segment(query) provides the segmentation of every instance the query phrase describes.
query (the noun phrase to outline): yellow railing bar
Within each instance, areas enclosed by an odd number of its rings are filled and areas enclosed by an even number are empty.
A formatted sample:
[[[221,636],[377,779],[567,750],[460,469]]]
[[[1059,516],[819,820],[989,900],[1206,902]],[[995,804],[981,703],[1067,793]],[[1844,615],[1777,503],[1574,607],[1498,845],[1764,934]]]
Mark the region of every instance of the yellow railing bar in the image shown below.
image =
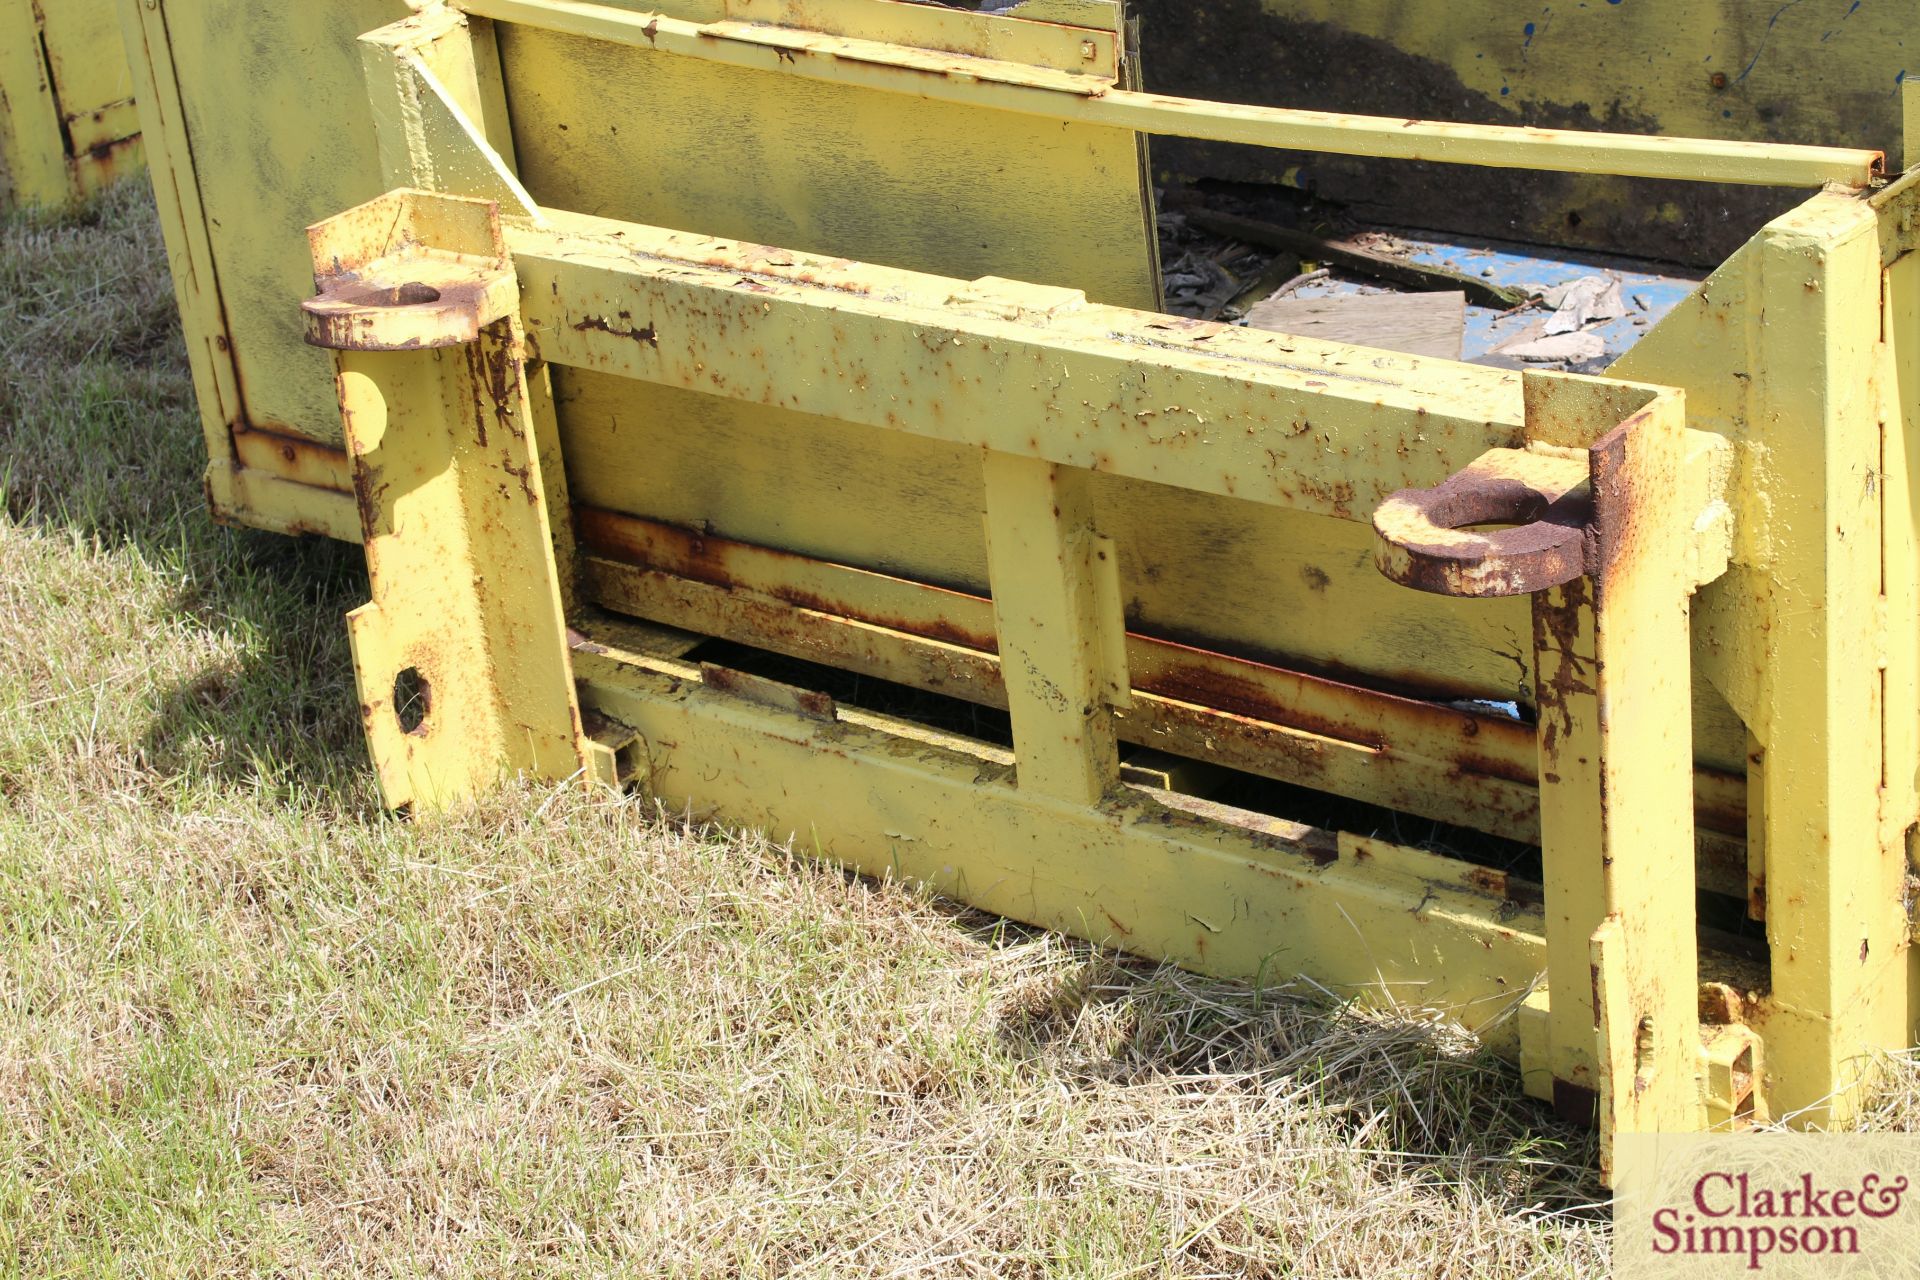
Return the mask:
[[[1866,186],[1881,169],[1883,154],[1875,150],[1466,124],[1231,104],[1122,90],[1107,79],[995,60],[788,28],[731,21],[701,23],[570,0],[454,0],[454,6],[468,14],[566,34],[820,80],[1140,132],[1303,151],[1484,166],[1785,187]]]

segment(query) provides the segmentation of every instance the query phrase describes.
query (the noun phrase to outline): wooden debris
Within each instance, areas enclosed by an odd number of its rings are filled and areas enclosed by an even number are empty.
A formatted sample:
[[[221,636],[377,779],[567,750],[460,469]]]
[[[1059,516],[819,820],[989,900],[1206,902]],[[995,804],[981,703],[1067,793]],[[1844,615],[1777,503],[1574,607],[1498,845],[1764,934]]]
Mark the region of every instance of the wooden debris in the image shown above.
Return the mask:
[[[1421,264],[1256,219],[1196,207],[1182,210],[1184,218],[1195,227],[1250,243],[1290,251],[1307,260],[1323,263],[1410,289],[1460,291],[1475,305],[1509,309],[1531,301],[1529,293],[1435,266]]]
[[[1259,274],[1222,305],[1201,317],[1210,320],[1223,317],[1236,318],[1244,314],[1262,299],[1285,291],[1291,282],[1299,278],[1300,261],[1294,254],[1283,252],[1274,256]]]
[[[1585,363],[1603,358],[1607,353],[1606,344],[1598,334],[1583,331],[1553,334],[1524,342],[1507,344],[1495,350],[1499,353],[1530,363]]]
[[[1249,327],[1457,361],[1461,357],[1465,330],[1465,294],[1459,291],[1447,293],[1395,293],[1343,294],[1310,298],[1274,298],[1255,305],[1247,315]]]

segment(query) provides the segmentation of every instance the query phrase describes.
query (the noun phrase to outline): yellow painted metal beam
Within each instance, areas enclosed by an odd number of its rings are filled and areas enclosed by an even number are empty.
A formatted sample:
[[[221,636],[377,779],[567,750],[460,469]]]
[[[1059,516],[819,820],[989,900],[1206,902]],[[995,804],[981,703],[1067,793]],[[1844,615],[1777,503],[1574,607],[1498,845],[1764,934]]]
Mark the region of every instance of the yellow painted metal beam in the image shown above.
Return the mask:
[[[381,163],[390,185],[450,192],[499,202],[508,213],[540,222],[541,211],[494,146],[484,127],[486,111],[474,35],[465,16],[448,9],[431,9],[361,37],[360,44]]]
[[[555,231],[509,226],[529,333],[541,358],[551,362],[1237,498],[1361,520],[1394,488],[1435,482],[1488,449],[1524,443],[1520,379],[1512,373],[1088,304],[1078,292],[990,281],[964,282],[555,212]]]
[[[1097,804],[1119,784],[1114,709],[1130,702],[1117,558],[1111,542],[1095,533],[1087,473],[1032,458],[989,452],[984,461],[989,554],[1001,675],[1013,727],[1020,787],[1078,804]]]
[[[1296,150],[1473,165],[1780,186],[1865,185],[1880,171],[1880,151],[1451,123],[1218,103],[1125,90],[1109,80],[996,59],[949,54],[901,45],[731,19],[705,23],[569,0],[459,0],[458,7],[473,15],[635,47],[846,84],[1155,134]]]
[[[1548,932],[1549,1052],[1557,1105],[1578,1111],[1570,1095],[1591,1089],[1601,1123],[1603,1168],[1610,1167],[1613,1138],[1619,1132],[1691,1131],[1705,1118],[1695,1077],[1700,1053],[1692,803],[1687,780],[1692,748],[1686,693],[1689,684],[1688,543],[1695,512],[1686,502],[1684,404],[1678,392],[1659,396],[1589,451],[1594,513],[1590,574],[1533,599],[1538,653],[1541,833]],[[1579,379],[1538,377],[1529,388],[1543,413],[1577,420],[1616,388]]]
[[[1759,470],[1772,509],[1764,549],[1769,584],[1751,620],[1761,630],[1767,669],[1754,731],[1763,751],[1768,919],[1780,1040],[1769,1042],[1780,1110],[1814,1107],[1841,1119],[1857,1106],[1870,1069],[1868,1049],[1909,1039],[1903,984],[1907,941],[1904,840],[1884,840],[1880,822],[1886,744],[1876,731],[1886,687],[1881,470],[1884,279],[1874,212],[1862,203],[1827,195],[1776,221],[1763,231],[1751,266],[1765,320],[1754,340],[1750,395]],[[1894,624],[1910,631],[1916,620],[1908,615]]]
[[[667,805],[717,809],[736,821],[868,874],[904,877],[994,912],[1210,973],[1269,984],[1305,971],[1333,990],[1387,1004],[1446,1010],[1510,1057],[1519,1051],[1512,1011],[1542,969],[1543,953],[1538,907],[1506,900],[1496,889],[1500,879],[1441,857],[1371,841],[1338,838],[1305,825],[1123,788],[1101,807],[1065,804],[1014,785],[1011,769],[985,755],[913,740],[834,717],[789,710],[704,684],[691,664],[623,658],[591,642],[575,650],[584,705],[633,727],[649,745],[650,787]]]

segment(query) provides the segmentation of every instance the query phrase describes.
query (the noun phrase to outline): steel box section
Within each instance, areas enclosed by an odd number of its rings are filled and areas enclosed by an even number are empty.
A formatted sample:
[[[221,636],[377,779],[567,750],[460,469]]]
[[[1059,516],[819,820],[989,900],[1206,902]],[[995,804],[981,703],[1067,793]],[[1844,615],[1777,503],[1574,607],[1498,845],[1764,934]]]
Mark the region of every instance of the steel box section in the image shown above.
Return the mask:
[[[846,5],[828,31],[756,35],[765,65],[712,64],[751,150],[716,158],[681,143],[700,136],[698,58],[649,48],[644,26],[593,6],[538,5],[548,25],[471,20],[472,73],[444,84],[474,127],[439,139],[383,134],[352,39],[397,13],[355,27],[345,5],[271,13],[171,0],[136,12],[177,197],[168,232],[201,378],[216,508],[251,524],[361,536],[325,357],[287,338],[311,271],[299,249],[233,229],[316,222],[394,185],[496,184],[546,231],[510,222],[533,364],[552,388],[544,502],[562,514],[557,573],[588,601],[994,705],[1010,697],[994,661],[1009,619],[995,614],[980,439],[848,414],[850,332],[789,360],[752,396],[715,394],[748,372],[726,341],[668,371],[648,316],[599,289],[592,265],[542,257],[536,237],[581,229],[555,207],[789,247],[730,265],[769,289],[784,270],[842,276],[840,259],[1074,286],[1089,264],[1151,260],[1089,249],[1076,224],[1096,212],[1129,244],[1146,244],[1136,133],[1096,117],[1046,117],[961,88],[933,104],[985,129],[1087,129],[1085,184],[1060,181],[1056,151],[1031,175],[995,184],[964,147],[953,164],[880,106],[923,102],[917,94],[789,72],[816,37],[900,42],[901,5]],[[1463,696],[1542,704],[1536,611],[1520,600],[1454,600],[1408,593],[1374,571],[1369,511],[1392,487],[1438,483],[1485,447],[1513,445],[1529,405],[1520,377],[1373,352],[1300,345],[1267,360],[1295,370],[1297,401],[1258,406],[1259,428],[1235,436],[1232,405],[1187,396],[1180,359],[1222,340],[1211,328],[1145,318],[1126,340],[1137,400],[1044,406],[1014,364],[989,358],[1001,324],[1059,323],[1047,352],[1090,362],[1070,298],[986,280],[956,290],[989,330],[922,332],[984,353],[935,388],[903,362],[866,371],[894,377],[920,425],[943,410],[996,425],[992,448],[1074,468],[1073,503],[1113,546],[1131,707],[1115,713],[1119,734],[1332,791],[1532,840],[1541,830],[1541,773],[1529,727],[1444,705]],[[1764,1039],[1767,1102],[1850,1106],[1864,1053],[1910,1040],[1903,878],[1912,807],[1913,668],[1887,619],[1911,593],[1902,364],[1906,196],[1833,188],[1767,227],[1618,372],[1686,392],[1687,425],[1729,441],[1726,527],[1703,527],[1683,558],[1709,558],[1730,527],[1732,570],[1699,595],[1690,656],[1702,886],[1743,897],[1768,926],[1772,975],[1727,971],[1731,1015]],[[670,795],[751,721],[754,766],[708,792],[742,817],[813,834],[868,870],[900,856],[873,832],[909,828],[843,799],[864,834],[820,832],[820,810],[756,793],[754,775],[797,786],[780,714],[711,700],[700,666],[675,672],[651,656],[625,686],[576,652],[584,702],[639,729]],[[1272,976],[1249,942],[1203,957],[1169,925],[1102,927],[1083,883],[1057,884],[1019,910],[942,861],[925,874],[1000,909],[1218,971]],[[222,58],[213,23],[245,25],[261,49],[259,110],[218,117],[191,89]],[[305,120],[271,110],[273,85],[297,79],[343,118],[337,166],[301,161]],[[827,133],[817,174],[794,154],[828,109],[795,126],[783,105],[801,79],[830,89],[847,133]],[[1439,859],[1421,866],[1497,922],[1528,889]],[[971,229],[1017,199],[1027,230],[1001,247],[1024,263],[981,262]],[[959,822],[943,784],[901,784],[921,822]],[[855,178],[874,149],[928,159],[866,189]],[[1088,286],[1089,299],[1151,305],[1150,275]],[[1380,451],[1368,428],[1424,409],[1433,426]],[[1102,460],[1101,433],[1150,444],[1151,466]],[[1538,955],[1521,948],[1500,963],[1503,992],[1539,977]],[[1551,1010],[1535,1003],[1495,1039],[1525,1042]],[[1089,387],[1111,388],[1119,355],[1077,369]],[[1171,883],[1170,863],[1125,862],[1149,884]],[[876,334],[906,331],[879,288]],[[623,41],[561,28],[582,12]],[[1048,840],[1092,839],[1079,819],[1061,820]],[[1321,465],[1338,448],[1356,450],[1345,470]],[[1337,947],[1297,967],[1345,964]],[[890,777],[862,747],[863,777]],[[1048,75],[1046,48],[1018,51]],[[1095,645],[1085,672],[1117,659]]]

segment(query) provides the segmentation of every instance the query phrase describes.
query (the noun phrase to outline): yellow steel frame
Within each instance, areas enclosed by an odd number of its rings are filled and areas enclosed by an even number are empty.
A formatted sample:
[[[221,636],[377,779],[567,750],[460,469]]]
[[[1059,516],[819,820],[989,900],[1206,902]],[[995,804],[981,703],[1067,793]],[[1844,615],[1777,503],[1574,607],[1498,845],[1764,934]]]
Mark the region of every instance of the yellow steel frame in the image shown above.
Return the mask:
[[[472,0],[430,7],[361,41],[378,168],[390,193],[315,226],[307,340],[335,351],[346,454],[245,426],[220,321],[199,327],[216,505],[249,521],[363,539],[375,598],[351,620],[369,739],[392,803],[449,804],[506,772],[634,779],[870,871],[909,875],[988,908],[1212,972],[1255,978],[1302,973],[1354,994],[1446,1008],[1518,1059],[1529,1090],[1614,1132],[1737,1123],[1770,1110],[1840,1118],[1856,1103],[1869,1053],[1913,1040],[1905,884],[1920,787],[1920,567],[1907,428],[1916,416],[1915,178],[1875,187],[1878,153],[1391,122],[1153,98],[1128,89],[1111,32],[866,3],[742,0],[678,17],[559,0]],[[516,24],[683,58],[1129,133],[1165,131],[1372,155],[1825,187],[1765,230],[1604,380],[1506,372],[1181,321],[1044,285],[918,273],[547,207],[531,195],[514,154],[494,30]],[[1373,525],[1383,572],[1476,610],[1476,598],[1532,595],[1533,727],[1196,648],[1131,628],[1108,489],[1119,480],[1188,499]],[[739,407],[795,429],[936,442],[974,460],[986,527],[984,593],[643,517],[569,492],[570,450],[606,447],[568,425],[556,373]],[[1126,742],[1540,841],[1541,885],[1415,850],[1225,808],[1121,767]],[[1014,749],[1007,751],[697,660],[706,634],[1008,709]],[[1769,972],[1696,946],[1695,878],[1766,920]],[[1696,767],[1687,711],[1696,670],[1749,731],[1745,778]],[[184,180],[169,240],[189,307],[212,252]],[[165,21],[130,8],[163,120],[169,109]],[[432,690],[426,721],[408,733],[390,704],[407,670]]]
[[[1130,342],[1155,316],[1096,306],[1067,291],[916,276],[554,212],[501,227],[496,248],[481,251],[432,229],[491,217],[497,207],[401,191],[315,229],[321,295],[307,307],[313,340],[336,347],[378,613],[402,597],[425,624],[397,630],[354,614],[353,640],[369,734],[393,803],[444,802],[507,770],[562,776],[591,769],[581,705],[712,767],[719,734],[661,735],[648,693],[670,669],[602,654],[575,701],[558,564],[544,538],[555,506],[537,465],[539,366],[591,368],[753,401],[796,401],[872,427],[943,434],[983,450],[998,669],[1014,728],[1014,777],[970,775],[961,798],[906,802],[873,829],[835,813],[873,783],[806,785],[810,828],[844,861],[952,882],[904,845],[927,845],[973,898],[982,864],[1022,870],[1013,902],[989,890],[987,904],[1209,967],[1245,972],[1254,947],[1268,973],[1302,969],[1361,991],[1421,982],[1425,1002],[1444,1001],[1431,976],[1405,961],[1397,912],[1282,959],[1272,919],[1249,918],[1250,896],[1170,911],[1168,881],[1188,877],[1196,831],[1289,885],[1290,918],[1353,919],[1327,870],[1342,859],[1305,830],[1248,832],[1220,821],[1198,826],[1122,788],[1115,721],[1132,699],[1114,557],[1094,526],[1086,485],[1094,470],[1331,513],[1323,494],[1351,484],[1360,493],[1445,477],[1447,423],[1463,418],[1442,392],[1425,405],[1391,406],[1318,350],[1277,365],[1264,337],[1221,333],[1199,350]],[[1702,1054],[1691,938],[1691,742],[1671,703],[1685,683],[1688,574],[1699,509],[1679,392],[1540,375],[1521,413],[1461,431],[1460,452],[1515,451],[1535,470],[1593,486],[1592,571],[1540,606],[1548,1021],[1543,1062],[1565,1104],[1598,1096],[1604,1131],[1700,1123]],[[1198,417],[1239,435],[1264,399],[1321,415],[1327,433],[1260,475],[1248,461],[1164,447],[1126,423],[1156,371],[1179,380]],[[805,719],[808,752],[838,751],[838,711],[722,681],[719,697],[767,740],[728,748],[740,777],[680,793],[660,760],[649,771],[657,792],[752,814],[772,741],[795,745],[787,715]],[[1103,876],[1066,876],[1054,868],[1067,843],[1141,845],[1124,924]],[[1463,1019],[1483,1024],[1526,994],[1533,974],[1485,972],[1446,983]],[[426,673],[434,691],[427,721],[402,740],[388,696],[407,669]],[[954,749],[895,737],[887,774],[952,776]],[[475,566],[451,581],[490,604],[495,622],[420,586],[452,564]],[[1058,397],[1070,387],[1117,404],[1063,432]],[[791,382],[783,369],[837,366],[838,376]],[[1008,394],[1008,370],[1034,373],[1033,396]],[[984,830],[959,818],[997,794]],[[935,400],[914,389],[977,387]],[[1555,945],[1571,942],[1573,963],[1553,963]],[[517,309],[495,280],[518,279]]]

